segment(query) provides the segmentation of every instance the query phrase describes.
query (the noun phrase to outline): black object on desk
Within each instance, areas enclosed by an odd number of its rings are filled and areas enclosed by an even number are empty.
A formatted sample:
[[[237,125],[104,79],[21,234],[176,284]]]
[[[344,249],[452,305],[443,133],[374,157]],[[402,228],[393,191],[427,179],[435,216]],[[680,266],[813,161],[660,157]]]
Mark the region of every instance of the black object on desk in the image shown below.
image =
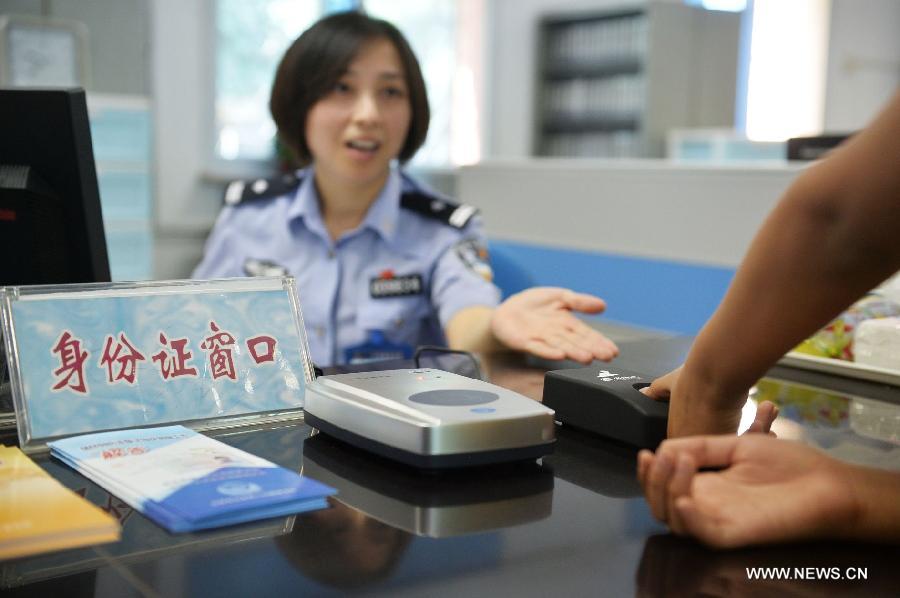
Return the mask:
[[[571,426],[561,426],[557,433],[557,445],[553,454],[543,458],[540,464],[551,469],[555,477],[603,496],[619,498],[643,497],[643,492],[635,473],[637,469],[637,451],[632,447],[615,440],[584,431]]]
[[[825,155],[848,139],[853,133],[835,134],[791,138],[787,140],[787,159],[791,161],[809,161],[823,158]]]
[[[556,420],[568,425],[634,446],[644,448],[654,448],[666,437],[668,403],[654,400],[641,393],[639,389],[650,385],[652,379],[641,374],[605,364],[584,368],[559,370],[547,372],[545,376],[543,395],[543,404],[556,411]]]
[[[107,282],[111,280],[85,93],[82,89],[36,89],[8,88],[0,91],[0,185],[0,285],[20,285]]]

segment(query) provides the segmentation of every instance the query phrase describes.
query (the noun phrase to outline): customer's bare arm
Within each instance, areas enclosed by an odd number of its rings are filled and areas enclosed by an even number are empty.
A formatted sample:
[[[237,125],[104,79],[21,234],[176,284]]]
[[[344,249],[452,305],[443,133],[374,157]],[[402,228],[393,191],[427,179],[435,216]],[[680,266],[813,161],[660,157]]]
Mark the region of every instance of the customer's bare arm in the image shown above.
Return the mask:
[[[870,126],[796,179],[758,232],[721,305],[700,332],[680,373],[659,382],[648,393],[659,398],[671,392],[669,436],[736,431],[745,392],[779,357],[838,314],[843,309],[900,267],[900,92]]]

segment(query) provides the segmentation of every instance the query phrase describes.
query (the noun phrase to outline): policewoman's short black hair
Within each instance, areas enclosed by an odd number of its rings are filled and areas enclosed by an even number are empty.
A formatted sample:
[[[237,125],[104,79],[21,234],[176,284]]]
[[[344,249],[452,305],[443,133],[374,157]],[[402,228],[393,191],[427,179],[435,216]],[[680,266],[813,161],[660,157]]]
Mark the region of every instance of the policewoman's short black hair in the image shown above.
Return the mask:
[[[306,141],[305,126],[308,113],[314,104],[332,90],[363,46],[372,41],[385,38],[395,46],[404,70],[411,108],[411,121],[407,137],[399,155],[400,162],[407,162],[422,145],[426,137],[430,118],[430,113],[425,85],[418,62],[408,43],[400,31],[387,21],[373,18],[359,12],[353,11],[334,14],[321,19],[299,36],[287,50],[277,69],[270,99],[270,107],[281,141],[292,150],[302,166],[313,161]]]

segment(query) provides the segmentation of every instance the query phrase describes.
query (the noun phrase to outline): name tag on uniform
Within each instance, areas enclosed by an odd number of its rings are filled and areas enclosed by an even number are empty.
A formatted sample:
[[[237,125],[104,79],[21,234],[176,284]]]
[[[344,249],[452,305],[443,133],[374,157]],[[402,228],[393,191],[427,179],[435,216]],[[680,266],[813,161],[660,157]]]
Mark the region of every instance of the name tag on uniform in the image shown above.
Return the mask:
[[[262,277],[285,276],[289,274],[288,269],[272,261],[251,258],[247,258],[244,263],[244,274],[250,277]]]
[[[370,296],[374,299],[418,295],[423,293],[424,287],[421,275],[415,274],[404,276],[396,276],[388,271],[378,277],[370,279]]]

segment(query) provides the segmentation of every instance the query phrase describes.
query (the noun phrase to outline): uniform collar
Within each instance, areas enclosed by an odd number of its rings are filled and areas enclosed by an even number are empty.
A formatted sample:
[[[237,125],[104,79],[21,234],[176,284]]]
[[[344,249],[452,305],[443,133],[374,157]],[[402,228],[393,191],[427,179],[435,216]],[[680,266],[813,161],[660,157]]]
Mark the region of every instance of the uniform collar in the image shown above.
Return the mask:
[[[324,230],[324,225],[318,203],[314,180],[314,171],[312,167],[308,167],[297,172],[297,176],[301,183],[295,192],[293,200],[287,214],[288,220],[303,219],[307,227],[316,230],[320,229]]]
[[[403,190],[402,177],[398,169],[392,167],[385,184],[368,211],[357,231],[368,229],[374,230],[389,245],[396,245],[398,237],[397,233],[400,209],[400,197]],[[297,177],[302,177],[302,182],[295,194],[294,200],[287,215],[290,220],[301,218],[308,229],[327,239],[329,238],[322,216],[314,180],[314,168],[310,167],[299,172]]]

